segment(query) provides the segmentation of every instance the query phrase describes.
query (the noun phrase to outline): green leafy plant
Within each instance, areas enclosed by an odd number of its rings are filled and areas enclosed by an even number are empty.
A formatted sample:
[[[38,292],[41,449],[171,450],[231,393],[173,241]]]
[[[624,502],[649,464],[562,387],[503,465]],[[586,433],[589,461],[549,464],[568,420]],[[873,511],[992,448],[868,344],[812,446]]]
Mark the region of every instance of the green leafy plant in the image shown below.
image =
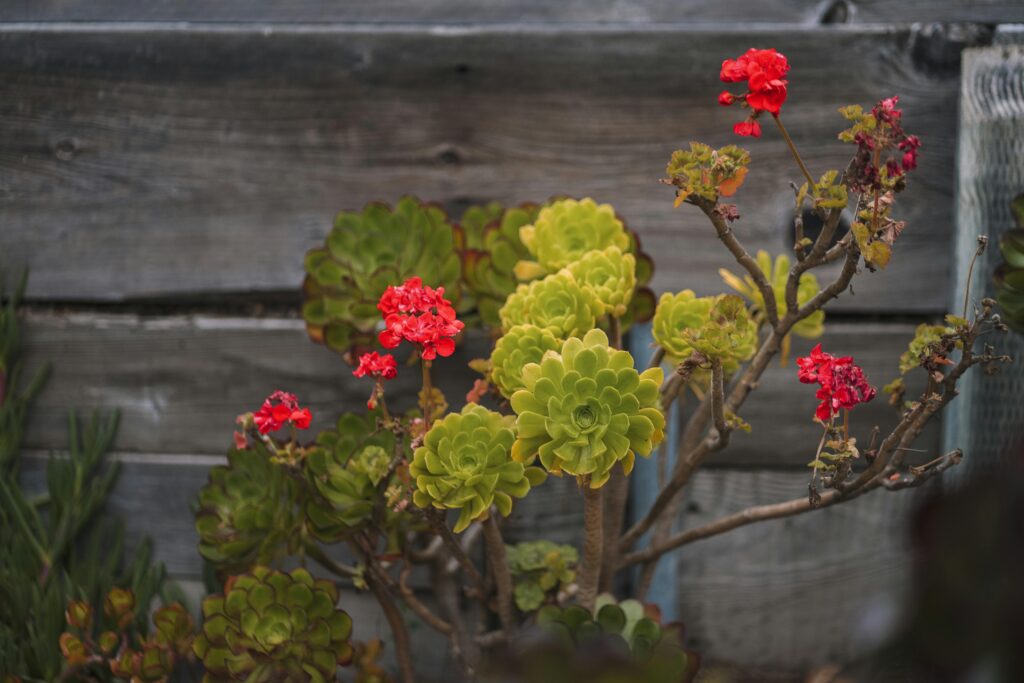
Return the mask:
[[[547,330],[560,339],[581,335],[596,325],[597,318],[603,314],[603,306],[590,289],[584,287],[566,270],[545,277],[527,284],[520,285],[514,293],[510,295],[499,312],[503,329],[508,330],[517,325],[530,324]]]
[[[577,577],[574,568],[579,560],[578,550],[570,545],[561,545],[545,540],[519,543],[513,546],[506,546],[506,560],[515,583],[514,596],[516,607],[525,612],[534,611],[540,607],[552,591],[565,591]]]
[[[194,641],[193,650],[206,667],[205,681],[212,683],[223,681],[272,681],[284,683],[315,683],[334,679],[338,666],[348,664],[354,655],[349,641],[353,624],[347,613],[337,608],[338,592],[333,582],[315,579],[302,568],[285,573],[258,566],[249,573],[233,577],[227,582],[223,595],[210,596],[203,601],[204,626]]]

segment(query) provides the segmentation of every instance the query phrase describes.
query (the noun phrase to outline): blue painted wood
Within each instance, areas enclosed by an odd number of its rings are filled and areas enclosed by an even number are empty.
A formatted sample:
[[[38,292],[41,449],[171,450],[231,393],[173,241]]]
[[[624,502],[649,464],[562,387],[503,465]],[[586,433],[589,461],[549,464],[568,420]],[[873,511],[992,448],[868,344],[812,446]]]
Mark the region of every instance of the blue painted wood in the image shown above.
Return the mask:
[[[658,493],[657,456],[649,458],[639,458],[630,479],[631,494],[630,523],[636,522],[648,512]],[[669,555],[660,562],[653,578],[647,600],[659,605],[664,621],[675,621],[678,617],[678,574],[676,564]],[[643,370],[649,365],[654,345],[651,324],[634,325],[630,330],[628,342],[638,369]],[[661,447],[668,449],[667,471],[671,472],[675,462],[676,447],[679,436],[679,414],[674,409],[668,417],[668,426],[665,443]],[[645,535],[639,543],[646,543],[649,535]]]

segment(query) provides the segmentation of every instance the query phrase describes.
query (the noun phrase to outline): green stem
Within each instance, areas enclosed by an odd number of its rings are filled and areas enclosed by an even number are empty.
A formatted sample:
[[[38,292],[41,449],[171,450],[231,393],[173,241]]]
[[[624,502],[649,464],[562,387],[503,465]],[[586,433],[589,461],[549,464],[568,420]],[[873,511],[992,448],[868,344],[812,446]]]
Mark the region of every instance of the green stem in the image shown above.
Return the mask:
[[[431,377],[431,362],[426,360],[421,359],[422,377],[422,384],[423,398],[422,403],[423,417],[426,429],[430,428],[433,410],[432,401],[432,397],[433,389]]]
[[[813,191],[815,183],[809,171],[801,157],[795,145],[788,132],[782,123],[778,115],[773,115],[773,118],[777,125],[791,153],[807,181],[809,191]]]

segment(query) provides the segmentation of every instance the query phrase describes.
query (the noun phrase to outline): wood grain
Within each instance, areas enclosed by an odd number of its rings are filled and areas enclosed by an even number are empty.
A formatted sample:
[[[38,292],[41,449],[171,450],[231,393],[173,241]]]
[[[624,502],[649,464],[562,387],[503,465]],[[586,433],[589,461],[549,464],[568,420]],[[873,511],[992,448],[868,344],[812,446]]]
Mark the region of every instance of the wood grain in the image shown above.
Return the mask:
[[[0,238],[5,266],[32,265],[31,299],[55,301],[107,301],[294,292],[302,279],[301,255],[324,238],[335,211],[410,193],[457,208],[478,200],[516,202],[563,193],[611,202],[638,230],[658,262],[656,289],[718,290],[717,269],[731,262],[696,210],[671,208],[671,191],[658,183],[670,151],[696,138],[717,145],[736,142],[730,127],[743,114],[717,106],[719,62],[748,45],[777,45],[794,65],[785,119],[813,172],[844,165],[850,149],[834,139],[843,122],[834,110],[844,104],[901,94],[907,128],[923,138],[922,162],[897,213],[910,222],[888,271],[867,276],[836,305],[847,310],[940,311],[946,305],[952,211],[958,63],[947,59],[957,40],[929,33],[937,50],[918,51],[920,32],[880,27],[795,31],[788,28],[692,29],[676,26],[478,26],[441,28],[289,25],[271,27],[206,24],[7,24],[0,27],[0,74],[6,90],[0,106]],[[790,181],[799,175],[776,131],[768,129],[761,140],[742,140],[753,152],[753,170],[736,199],[745,218],[734,227],[748,247],[778,251],[790,244]]]
[[[54,364],[54,373],[33,409],[25,446],[38,449],[63,447],[64,427],[70,409],[118,408],[123,416],[115,449],[124,452],[223,454],[229,445],[236,415],[257,408],[265,396],[278,388],[294,392],[314,413],[313,431],[329,426],[343,411],[362,411],[372,383],[354,378],[339,357],[307,340],[300,320],[197,317],[138,318],[134,316],[33,313],[26,321],[29,372],[47,359]],[[772,366],[742,415],[753,426],[752,434],[736,434],[729,449],[713,458],[714,464],[759,466],[802,465],[809,461],[821,432],[811,421],[816,402],[812,388],[797,382],[792,360],[787,368]],[[895,374],[895,361],[913,335],[912,325],[832,324],[822,343],[836,354],[854,354],[876,386],[889,382]],[[465,365],[472,358],[489,356],[486,340],[475,334],[453,357],[439,362],[435,375],[453,406],[461,406],[476,374]],[[865,441],[873,425],[895,425],[896,415],[882,397],[854,413],[853,428]],[[406,370],[388,386],[391,406],[403,410],[413,405],[418,387],[418,371]],[[934,428],[919,440],[919,448],[934,449],[938,435]],[[794,354],[807,352],[811,342],[796,340]]]
[[[1012,0],[839,0],[830,3],[817,0],[635,0],[563,0],[556,2],[525,0],[494,2],[474,2],[470,0],[298,0],[220,1],[212,3],[199,0],[11,0],[0,7],[0,21],[193,21],[348,22],[401,23],[405,22],[454,23],[507,22],[676,22],[688,24],[742,21],[748,23],[770,22],[819,23],[869,22],[906,23],[925,21],[968,21],[992,23],[1024,21],[1024,9]]]
[[[760,523],[680,549],[668,559],[678,562],[679,612],[695,647],[710,659],[796,672],[831,662],[847,662],[881,642],[901,609],[910,567],[905,536],[914,504],[924,493],[883,491],[828,509],[793,518]],[[749,506],[798,497],[806,493],[807,473],[704,470],[691,482],[680,523],[681,528],[696,526]]]

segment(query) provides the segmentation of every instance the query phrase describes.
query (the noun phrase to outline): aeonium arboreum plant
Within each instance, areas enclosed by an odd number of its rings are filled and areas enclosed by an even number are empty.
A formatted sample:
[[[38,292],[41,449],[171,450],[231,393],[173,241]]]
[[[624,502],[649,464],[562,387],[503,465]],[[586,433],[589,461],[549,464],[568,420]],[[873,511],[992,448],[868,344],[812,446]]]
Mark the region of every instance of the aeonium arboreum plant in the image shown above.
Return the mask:
[[[744,180],[759,170],[749,152],[733,144],[716,149],[695,141],[672,155],[665,170],[679,210],[697,210],[737,265],[739,275],[722,272],[733,293],[711,291],[708,281],[663,293],[655,308],[645,285],[652,277],[649,259],[613,208],[587,197],[510,208],[489,204],[467,210],[457,227],[437,208],[411,200],[340,216],[324,247],[308,254],[305,317],[312,336],[342,351],[368,389],[367,411],[341,415],[334,428],[304,439],[312,417],[291,394],[276,392],[259,411],[242,417],[228,467],[212,474],[197,517],[202,553],[233,578],[220,601],[212,603],[196,650],[218,677],[284,672],[288,680],[328,680],[349,652],[347,622],[335,612],[332,588],[307,574],[282,574],[261,565],[290,561],[374,596],[391,631],[399,681],[416,679],[410,620],[447,638],[464,678],[484,680],[497,663],[515,661],[512,680],[571,681],[628,674],[630,681],[678,683],[692,679],[698,659],[682,647],[680,629],[660,624],[655,607],[642,604],[658,562],[677,548],[748,524],[806,513],[877,491],[916,487],[959,462],[960,450],[911,466],[912,443],[957,392],[957,381],[977,364],[990,368],[1009,359],[994,352],[990,332],[1002,330],[991,300],[972,301],[942,326],[926,326],[892,371],[923,374],[928,389],[912,398],[899,381],[891,384],[899,422],[887,433],[857,440],[870,427],[856,407],[873,399],[876,391],[857,362],[827,336],[786,380],[816,385],[817,411],[794,419],[813,421],[823,430],[820,442],[805,444],[812,469],[806,489],[777,504],[756,506],[682,531],[672,529],[677,502],[698,468],[748,426],[743,408],[777,355],[786,356],[791,335],[814,339],[825,334],[824,307],[847,292],[852,282],[900,257],[898,199],[910,182],[922,141],[906,132],[897,97],[886,98],[868,111],[852,106],[841,111],[851,127],[837,135],[856,149],[845,172],[827,169],[812,176],[781,119],[790,86],[800,87],[800,67],[773,49],[753,49],[723,63],[720,78],[744,89],[720,94],[719,103],[747,110],[733,130],[741,136],[758,138],[769,116],[793,156],[797,214],[813,211],[823,228],[813,240],[796,219],[790,253],[753,255],[742,243],[750,233],[737,207],[722,200],[742,193]],[[545,475],[575,477],[582,498],[583,528],[569,544],[528,538],[506,546],[504,520],[544,485]],[[688,416],[674,461],[664,460],[655,498],[625,526],[634,458],[650,456],[665,438],[666,414],[678,409],[687,386],[698,399],[684,401]],[[434,376],[452,372],[468,319],[490,330],[493,352],[472,363],[485,376],[467,389],[470,405],[451,407]],[[644,368],[625,347],[622,330],[644,310],[653,316],[654,359]],[[523,636],[537,627],[555,638],[536,659],[522,656],[539,642]],[[838,233],[844,212],[856,218],[849,233]],[[600,591],[618,587],[624,600],[597,597]],[[616,581],[637,567],[635,582]],[[415,398],[395,387],[419,386]],[[365,671],[381,670],[371,655]],[[379,643],[355,649],[379,653]]]

